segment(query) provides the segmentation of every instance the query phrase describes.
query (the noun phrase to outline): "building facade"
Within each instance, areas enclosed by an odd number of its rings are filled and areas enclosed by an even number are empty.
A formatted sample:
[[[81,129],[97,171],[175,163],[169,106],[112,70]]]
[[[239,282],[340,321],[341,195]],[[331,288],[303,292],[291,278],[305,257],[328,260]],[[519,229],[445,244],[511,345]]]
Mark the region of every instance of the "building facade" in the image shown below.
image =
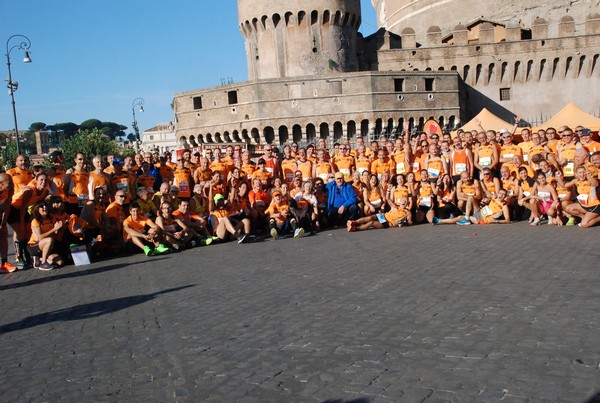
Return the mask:
[[[361,21],[360,0],[238,0],[239,29],[244,38],[250,81],[175,94],[173,101],[177,144],[245,142],[249,144],[282,144],[292,141],[311,143],[322,137],[329,143],[358,136],[394,135],[407,121],[411,130],[419,130],[430,117],[448,129],[454,129],[474,116],[484,107],[506,120],[512,121],[517,114],[530,123],[540,123],[571,101],[590,113],[600,115],[597,90],[600,78],[600,16],[595,11],[600,0],[572,0],[567,7],[563,1],[551,0],[543,3],[533,0],[499,2],[489,0],[373,0],[379,19],[380,30],[365,39],[358,32]],[[542,11],[547,20],[536,15]]]

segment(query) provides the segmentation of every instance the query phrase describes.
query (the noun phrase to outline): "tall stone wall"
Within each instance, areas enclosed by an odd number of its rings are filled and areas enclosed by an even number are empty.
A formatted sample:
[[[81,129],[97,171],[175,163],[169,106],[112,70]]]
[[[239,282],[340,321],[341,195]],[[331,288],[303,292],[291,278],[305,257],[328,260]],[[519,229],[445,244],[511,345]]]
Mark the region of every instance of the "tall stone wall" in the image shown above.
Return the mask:
[[[501,1],[495,0],[371,0],[378,16],[378,26],[399,35],[405,27],[412,27],[418,36],[426,34],[427,28],[431,26],[438,26],[444,31],[448,31],[458,24],[465,25],[478,18],[486,19],[501,23],[514,22],[523,26],[530,26],[535,19],[540,17],[550,21],[557,21],[566,14],[573,18],[581,24],[587,15],[600,10],[600,0],[505,0]],[[548,32],[551,37],[559,34],[556,25]]]
[[[244,38],[248,65],[248,75],[251,80],[314,75],[326,75],[359,70],[356,54],[358,35],[358,28],[361,22],[360,0],[293,1],[275,0],[238,0],[239,28]]]

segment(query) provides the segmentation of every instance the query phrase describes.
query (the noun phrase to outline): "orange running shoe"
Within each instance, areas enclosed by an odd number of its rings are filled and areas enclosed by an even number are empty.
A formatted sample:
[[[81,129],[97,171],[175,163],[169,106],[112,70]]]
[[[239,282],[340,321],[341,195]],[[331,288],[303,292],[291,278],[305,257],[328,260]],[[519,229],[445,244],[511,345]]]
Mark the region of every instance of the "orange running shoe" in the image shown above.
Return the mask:
[[[0,266],[0,271],[11,272],[15,272],[13,271],[17,270],[17,266],[15,266],[8,262],[6,262],[1,265]]]

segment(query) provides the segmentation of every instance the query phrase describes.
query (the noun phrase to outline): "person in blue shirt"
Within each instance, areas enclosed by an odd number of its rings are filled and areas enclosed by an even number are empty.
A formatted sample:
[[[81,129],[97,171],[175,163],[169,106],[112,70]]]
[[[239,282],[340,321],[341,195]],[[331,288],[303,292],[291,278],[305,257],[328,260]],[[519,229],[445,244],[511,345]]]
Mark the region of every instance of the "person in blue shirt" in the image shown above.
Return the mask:
[[[354,189],[350,182],[345,182],[343,173],[339,172],[335,174],[335,179],[325,185],[328,192],[328,200],[327,207],[328,221],[331,226],[345,226],[348,219],[352,220],[357,218],[359,214],[358,199]]]

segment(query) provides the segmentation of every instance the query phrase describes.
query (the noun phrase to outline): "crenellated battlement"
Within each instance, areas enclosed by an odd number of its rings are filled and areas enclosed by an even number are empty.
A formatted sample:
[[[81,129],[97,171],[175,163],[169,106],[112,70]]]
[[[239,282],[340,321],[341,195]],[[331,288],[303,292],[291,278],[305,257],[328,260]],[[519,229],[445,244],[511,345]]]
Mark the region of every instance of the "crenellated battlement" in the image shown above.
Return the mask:
[[[317,10],[313,10],[309,12],[302,10],[295,12],[287,11],[282,15],[275,13],[271,15],[263,15],[259,18],[254,18],[244,21],[239,24],[239,29],[245,39],[258,34],[266,30],[274,30],[281,27],[286,28],[294,27],[301,28],[316,25],[328,26],[347,27],[358,30],[361,23],[361,16],[357,14],[340,10],[325,10],[321,11]]]

